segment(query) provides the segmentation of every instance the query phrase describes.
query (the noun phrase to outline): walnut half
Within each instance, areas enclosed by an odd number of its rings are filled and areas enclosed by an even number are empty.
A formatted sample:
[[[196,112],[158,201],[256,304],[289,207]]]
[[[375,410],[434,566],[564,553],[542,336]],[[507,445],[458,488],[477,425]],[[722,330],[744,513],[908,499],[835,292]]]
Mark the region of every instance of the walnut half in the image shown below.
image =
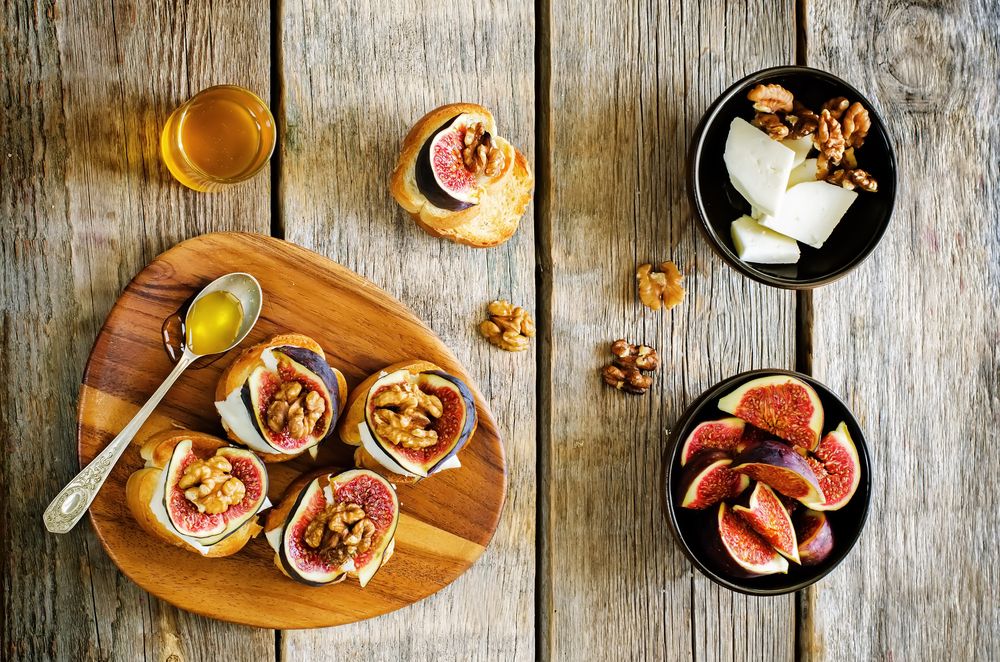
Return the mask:
[[[200,513],[217,514],[226,512],[230,505],[241,502],[245,495],[245,486],[239,479],[230,475],[233,466],[225,457],[215,456],[207,460],[195,460],[186,468],[177,486],[184,491],[185,498],[195,505]]]
[[[267,410],[266,421],[269,428],[278,434],[287,427],[289,436],[295,439],[300,439],[311,433],[326,410],[326,403],[321,395],[315,391],[303,391],[302,385],[295,381],[287,381],[280,386]]]
[[[614,364],[605,367],[602,371],[603,380],[609,385],[632,394],[644,394],[652,384],[652,378],[641,374],[640,370],[652,371],[657,369],[659,365],[659,358],[654,348],[644,345],[635,346],[620,338],[611,345],[611,352],[614,357]]]
[[[535,337],[536,332],[533,320],[528,312],[523,307],[516,307],[504,300],[499,300],[488,304],[489,318],[481,323],[479,332],[493,344],[507,351],[517,352],[528,349],[529,339]]]
[[[377,392],[371,401],[375,409],[372,414],[376,434],[397,446],[414,449],[427,448],[438,443],[438,433],[428,428],[431,424],[431,418],[440,418],[443,413],[443,404],[438,397],[424,392],[417,386],[408,380],[400,384],[395,384]]]
[[[644,264],[638,268],[636,274],[641,302],[646,306],[654,310],[660,310],[663,305],[669,311],[683,300],[685,291],[681,284],[683,278],[675,264],[670,261],[660,264],[661,272],[652,272],[652,264]]]
[[[339,566],[365,552],[370,548],[375,530],[375,526],[360,505],[347,502],[339,502],[329,505],[310,522],[304,534],[304,541],[310,548],[317,549],[329,564]]]

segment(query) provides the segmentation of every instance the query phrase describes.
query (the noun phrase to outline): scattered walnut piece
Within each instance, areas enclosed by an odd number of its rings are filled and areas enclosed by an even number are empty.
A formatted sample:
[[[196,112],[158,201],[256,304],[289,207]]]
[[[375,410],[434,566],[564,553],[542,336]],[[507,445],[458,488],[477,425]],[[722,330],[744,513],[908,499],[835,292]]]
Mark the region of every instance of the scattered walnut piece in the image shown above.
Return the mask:
[[[796,139],[815,133],[818,127],[819,119],[815,113],[807,108],[800,102],[796,100],[793,103],[793,111],[785,116],[785,123],[790,127],[789,138]]]
[[[602,371],[602,376],[607,384],[614,387],[619,390],[623,390],[628,393],[640,395],[645,393],[652,384],[652,378],[641,374],[637,369],[622,369],[614,365],[608,365]]]
[[[793,96],[791,92],[779,85],[775,84],[769,85],[759,85],[754,88],[748,93],[747,98],[754,102],[754,109],[763,113],[788,112],[792,111]]]
[[[843,131],[843,136],[847,145],[852,148],[856,148],[862,146],[865,138],[870,130],[871,124],[869,113],[859,102],[855,102],[846,111],[841,122]]]
[[[644,345],[635,346],[620,338],[611,345],[611,353],[616,357],[614,363],[621,368],[636,368],[649,371],[656,370],[659,364],[659,358],[654,348]]]
[[[817,149],[834,165],[840,164],[845,150],[845,142],[840,124],[830,113],[829,110],[823,110],[820,116],[819,128],[814,136],[813,141]]]
[[[661,272],[651,272],[652,264],[646,264],[639,267],[636,273],[638,282],[640,301],[646,306],[654,310],[659,310],[663,305],[669,311],[683,300],[685,291],[681,284],[683,278],[673,262],[667,261],[660,264]]]
[[[834,119],[839,120],[850,105],[848,99],[842,96],[838,96],[829,100],[822,105],[821,112],[828,111]]]
[[[659,358],[654,348],[644,345],[635,346],[622,338],[614,342],[611,347],[611,352],[614,357],[614,363],[605,367],[602,371],[603,380],[609,385],[632,394],[644,394],[652,384],[652,378],[641,374],[640,370],[652,371],[657,369],[659,365]]]
[[[771,139],[779,141],[787,137],[789,133],[789,129],[777,115],[769,113],[762,113],[758,112],[755,117],[755,122]]]
[[[370,548],[375,530],[375,526],[360,505],[346,502],[339,502],[329,505],[310,522],[304,534],[304,541],[308,546],[318,550],[330,565],[339,566],[365,552]]]
[[[535,337],[536,332],[533,320],[528,312],[523,307],[516,307],[504,300],[499,300],[488,304],[489,318],[480,324],[480,333],[493,344],[507,351],[517,352],[527,350],[529,343],[529,338]]]
[[[289,381],[283,383],[275,393],[274,398],[267,411],[266,420],[269,429],[277,433],[287,429],[289,436],[295,439],[300,439],[311,433],[326,410],[326,403],[322,396],[315,391],[304,391],[302,384],[295,381]]]
[[[400,384],[395,384],[377,392],[370,402],[375,409],[371,415],[377,434],[397,446],[414,449],[426,448],[435,445],[439,439],[436,431],[427,428],[431,425],[431,418],[437,419],[443,415],[443,404],[437,396],[425,393],[415,384],[408,380]]]
[[[831,171],[831,167],[830,162],[826,155],[821,151],[817,157],[817,171],[816,176],[818,180],[826,180],[829,178]]]
[[[215,456],[207,460],[195,460],[186,468],[177,486],[184,491],[185,497],[195,505],[200,513],[215,514],[224,513],[230,505],[242,501],[245,495],[245,486],[239,479],[230,475],[233,466],[225,457]]]

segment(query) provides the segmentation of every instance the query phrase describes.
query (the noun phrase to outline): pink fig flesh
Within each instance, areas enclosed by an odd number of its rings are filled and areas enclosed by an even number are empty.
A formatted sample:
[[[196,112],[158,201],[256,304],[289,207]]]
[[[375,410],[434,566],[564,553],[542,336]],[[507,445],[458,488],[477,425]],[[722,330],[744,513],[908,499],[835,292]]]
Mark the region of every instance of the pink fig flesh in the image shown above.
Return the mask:
[[[791,447],[776,441],[765,441],[752,444],[736,457],[730,467],[732,471],[745,474],[780,493],[806,503],[823,502],[825,498],[809,463]]]
[[[723,573],[736,577],[746,578],[778,573],[788,573],[788,562],[767,541],[754,531],[748,522],[728,508],[725,503],[721,503],[713,517],[706,523],[705,532],[706,553]]]
[[[745,423],[740,418],[731,417],[721,420],[704,422],[696,426],[687,437],[682,448],[680,460],[681,466],[686,465],[688,461],[698,453],[705,450],[721,450],[735,455],[736,446],[743,434]]]
[[[844,422],[824,437],[811,456],[807,458],[809,464],[817,478],[825,499],[821,501],[805,503],[814,510],[838,510],[847,504],[855,493],[860,482],[861,469],[857,449]]]
[[[834,542],[832,529],[824,512],[812,510],[806,510],[797,517],[796,528],[796,533],[798,540],[798,552],[801,566],[814,566],[825,560],[833,550]]]
[[[749,381],[721,399],[718,404],[719,409],[738,417],[758,428],[765,430],[805,450],[813,450],[819,441],[824,419],[822,406],[816,391],[803,381],[787,375],[773,375]]]
[[[748,508],[737,504],[732,510],[745,519],[755,531],[759,534],[781,554],[790,560],[799,563],[799,559],[795,532],[790,515],[773,490],[763,483],[758,482],[750,496]]]
[[[721,451],[707,451],[698,455],[686,466],[678,484],[678,502],[681,507],[692,509],[705,509],[725,499],[737,497],[749,484],[749,477],[734,472],[729,469],[732,459],[729,455]]]

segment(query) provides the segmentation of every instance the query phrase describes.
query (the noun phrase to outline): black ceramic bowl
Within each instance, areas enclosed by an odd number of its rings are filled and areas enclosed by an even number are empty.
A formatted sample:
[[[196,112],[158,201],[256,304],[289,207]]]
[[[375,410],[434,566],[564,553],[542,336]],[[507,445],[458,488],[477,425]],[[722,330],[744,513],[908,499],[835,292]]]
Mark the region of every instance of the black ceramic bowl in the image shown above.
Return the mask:
[[[827,72],[800,66],[787,66],[764,70],[747,77],[732,86],[709,108],[695,132],[689,153],[688,168],[689,189],[702,233],[719,256],[736,270],[755,280],[772,286],[789,289],[806,289],[830,283],[844,276],[857,266],[874,250],[888,227],[893,210],[897,186],[896,161],[893,147],[884,123],[871,102],[849,84]],[[817,113],[826,100],[843,95],[852,102],[859,101],[869,112],[872,127],[862,146],[856,150],[858,166],[872,175],[878,183],[878,192],[872,193],[859,191],[859,195],[821,249],[815,249],[799,242],[801,257],[796,265],[768,265],[742,262],[738,257],[731,236],[731,223],[744,214],[750,214],[750,205],[731,184],[724,160],[725,146],[732,120],[737,116],[751,122],[756,114],[746,94],[759,84],[779,84],[791,91],[796,98]]]
[[[778,595],[800,590],[818,581],[841,563],[855,545],[866,522],[871,499],[871,460],[867,442],[855,417],[843,401],[825,386],[805,375],[789,371],[768,369],[746,372],[724,380],[703,393],[684,413],[671,431],[662,462],[660,494],[666,519],[684,554],[705,575],[722,586],[742,593],[758,595]],[[704,527],[712,525],[717,506],[704,510],[691,510],[677,506],[677,486],[682,471],[679,460],[683,443],[692,429],[698,424],[731,416],[717,408],[718,400],[746,382],[761,377],[776,374],[793,376],[811,385],[817,392],[824,410],[823,435],[845,422],[857,449],[861,470],[859,486],[848,504],[840,509],[826,513],[834,535],[834,548],[830,555],[817,566],[803,567],[789,561],[789,573],[750,578],[736,578],[725,574],[705,551],[703,541]]]

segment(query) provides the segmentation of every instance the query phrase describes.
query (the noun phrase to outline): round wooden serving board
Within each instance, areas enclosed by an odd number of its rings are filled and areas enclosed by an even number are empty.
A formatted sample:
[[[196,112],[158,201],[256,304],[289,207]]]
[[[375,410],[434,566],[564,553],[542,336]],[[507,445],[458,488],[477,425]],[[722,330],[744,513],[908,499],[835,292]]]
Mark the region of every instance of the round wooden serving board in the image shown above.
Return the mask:
[[[240,346],[205,368],[187,370],[171,389],[120,459],[90,508],[90,519],[105,549],[117,566],[143,589],[183,609],[217,619],[266,628],[285,629],[324,627],[367,619],[419,601],[454,581],[479,557],[495,533],[507,490],[503,443],[484,398],[451,351],[413,313],[374,284],[322,256],[280,240],[253,234],[217,233],[191,239],[160,255],[129,284],[108,316],[88,360],[79,402],[78,445],[81,463],[89,463],[124,426],[173,368],[161,342],[161,324],[191,295],[222,274],[240,271],[255,275],[264,290],[264,305],[257,325]],[[462,468],[444,471],[418,484],[397,486],[401,510],[394,555],[363,590],[355,579],[324,587],[310,587],[285,577],[273,563],[274,553],[261,534],[233,556],[211,560],[154,539],[137,526],[125,501],[126,479],[144,464],[137,449],[150,434],[175,426],[225,436],[212,401],[219,374],[242,349],[279,332],[299,332],[319,341],[330,364],[344,372],[350,388],[385,366],[409,358],[425,358],[466,381],[475,396],[480,425],[459,456]],[[276,505],[287,485],[302,472],[323,466],[350,467],[353,449],[335,438],[322,445],[317,461],[307,457],[268,466],[270,500]]]

